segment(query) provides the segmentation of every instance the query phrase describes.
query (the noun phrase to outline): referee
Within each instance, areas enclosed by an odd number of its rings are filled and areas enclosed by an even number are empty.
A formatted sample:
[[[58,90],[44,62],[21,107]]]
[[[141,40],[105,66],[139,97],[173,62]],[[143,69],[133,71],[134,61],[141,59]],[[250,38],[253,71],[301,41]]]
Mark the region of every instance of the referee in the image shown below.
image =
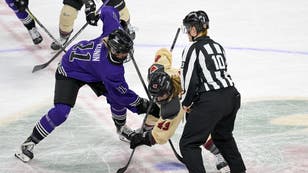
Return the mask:
[[[182,57],[183,58],[182,67],[182,81],[184,92],[182,99],[182,105],[184,110],[189,113],[180,142],[180,149],[185,163],[190,173],[206,173],[203,163],[200,146],[205,143],[210,133],[214,142],[228,163],[232,173],[245,173],[246,169],[240,153],[238,149],[232,133],[237,112],[240,107],[240,93],[237,91],[231,78],[227,71],[227,63],[223,47],[218,43],[212,40],[207,34],[207,30],[209,27],[209,20],[207,14],[203,11],[192,11],[183,20],[183,24],[186,30],[190,43],[188,47],[184,49]]]

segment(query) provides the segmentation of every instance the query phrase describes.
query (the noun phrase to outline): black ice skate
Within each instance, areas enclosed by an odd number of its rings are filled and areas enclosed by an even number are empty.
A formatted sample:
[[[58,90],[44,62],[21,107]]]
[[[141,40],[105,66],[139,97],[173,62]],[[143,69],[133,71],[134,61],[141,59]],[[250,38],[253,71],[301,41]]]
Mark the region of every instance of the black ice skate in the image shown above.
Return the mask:
[[[62,49],[60,48],[64,46],[64,44],[66,44],[69,39],[69,35],[66,37],[61,37],[56,41],[52,42],[51,46],[50,46],[52,50],[57,50]]]
[[[32,140],[30,136],[21,146],[21,152],[19,152],[15,153],[15,157],[16,157],[22,161],[26,163],[30,161],[34,157],[33,153],[33,149],[35,145],[35,144]]]
[[[227,162],[226,161],[221,154],[217,154],[216,157],[217,161],[216,162],[216,166],[217,170],[221,171],[219,172],[222,173],[230,173],[230,169]]]
[[[42,42],[43,38],[42,37],[38,31],[36,27],[34,27],[30,30],[29,31],[30,37],[31,37],[34,44],[36,45]]]
[[[132,129],[125,125],[121,127],[119,131],[118,129],[117,132],[119,135],[119,139],[125,142],[131,143],[130,142],[131,136],[135,133]]]

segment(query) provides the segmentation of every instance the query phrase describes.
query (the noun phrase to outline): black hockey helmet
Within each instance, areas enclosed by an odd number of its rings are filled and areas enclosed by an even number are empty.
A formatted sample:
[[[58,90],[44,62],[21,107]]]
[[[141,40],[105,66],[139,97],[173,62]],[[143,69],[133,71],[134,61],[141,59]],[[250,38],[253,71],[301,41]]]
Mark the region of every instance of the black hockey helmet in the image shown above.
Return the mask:
[[[114,52],[115,53],[129,53],[132,48],[133,50],[133,42],[129,35],[123,30],[121,29],[117,29],[115,30],[109,34],[107,44]]]
[[[171,79],[169,75],[165,72],[154,72],[156,73],[152,73],[149,77],[149,82],[148,89],[150,94],[155,97],[159,96],[163,96],[165,94],[171,95],[172,91],[173,88]]]
[[[209,28],[209,19],[207,15],[204,11],[200,10],[198,11],[193,11],[186,15],[184,19],[183,20],[183,24],[187,29],[191,27],[192,26],[196,27],[198,33],[204,30]]]

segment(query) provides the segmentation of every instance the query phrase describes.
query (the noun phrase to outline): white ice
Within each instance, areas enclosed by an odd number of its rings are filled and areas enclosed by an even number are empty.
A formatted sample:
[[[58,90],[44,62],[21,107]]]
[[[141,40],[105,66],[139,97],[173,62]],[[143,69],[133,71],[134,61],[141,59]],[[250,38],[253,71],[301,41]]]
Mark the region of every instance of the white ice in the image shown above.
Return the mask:
[[[224,46],[227,54],[229,71],[243,97],[243,110],[236,123],[235,136],[246,164],[248,173],[269,172],[308,172],[307,143],[308,110],[306,110],[308,97],[308,48],[308,1],[302,0],[289,1],[285,0],[240,0],[234,1],[218,0],[214,1],[204,0],[169,0],[141,1],[127,0],[126,2],[131,14],[131,22],[137,29],[135,43],[135,58],[145,80],[147,69],[153,61],[155,52],[159,48],[164,47],[169,48],[171,44],[177,28],[181,26],[182,19],[189,11],[202,9],[208,13],[210,20],[209,36]],[[105,98],[96,98],[95,94],[87,87],[82,88],[78,97],[76,107],[72,112],[68,120],[51,135],[38,145],[35,151],[35,159],[28,164],[24,164],[12,156],[26,137],[30,134],[35,123],[53,105],[54,79],[54,74],[59,57],[47,68],[35,73],[31,73],[33,66],[48,61],[53,55],[49,47],[52,39],[37,25],[45,40],[39,47],[33,45],[27,31],[4,1],[0,1],[0,8],[0,152],[0,173],[69,172],[114,172],[119,168],[125,165],[131,151],[127,145],[118,141]],[[157,169],[158,164],[171,163],[178,163],[167,143],[166,145],[150,147],[143,147],[137,150],[130,166],[127,172],[188,172],[183,168],[178,166],[168,169]],[[54,36],[58,37],[58,19],[62,5],[62,1],[48,1],[30,0],[30,9],[37,18]],[[278,118],[289,117],[283,127],[278,126],[280,133],[273,132],[277,126],[270,126],[270,131],[263,130],[245,116],[246,110],[254,109],[253,103],[263,103],[252,112],[247,111],[253,117],[268,111],[266,100],[275,106],[282,104],[281,110],[275,107],[272,111],[280,112],[283,116]],[[132,63],[125,64],[127,81],[132,89],[142,96],[147,97]],[[188,41],[186,35],[181,33],[177,41],[173,54],[174,66],[180,67],[181,53]],[[101,23],[98,27],[88,26],[76,40],[91,39],[101,34]],[[203,151],[205,164],[209,171],[215,171],[214,159],[209,152]],[[128,124],[135,128],[140,126],[143,117],[128,113]],[[74,34],[85,22],[85,16],[82,8],[75,23]],[[246,135],[246,126],[253,127],[265,134],[257,137]],[[173,139],[177,146],[183,124]],[[296,114],[300,122],[291,125],[292,114]],[[261,121],[272,116],[269,112]],[[292,130],[285,132],[284,130],[289,128]],[[272,101],[282,101],[277,104]]]

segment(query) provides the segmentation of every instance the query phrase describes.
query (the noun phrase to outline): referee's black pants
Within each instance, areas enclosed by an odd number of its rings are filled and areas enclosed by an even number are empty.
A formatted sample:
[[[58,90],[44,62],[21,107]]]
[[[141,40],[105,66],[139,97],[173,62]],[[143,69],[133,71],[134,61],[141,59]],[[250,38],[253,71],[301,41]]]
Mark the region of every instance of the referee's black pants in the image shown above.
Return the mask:
[[[206,92],[200,94],[200,98],[194,103],[188,116],[180,142],[180,149],[185,163],[190,173],[206,173],[203,163],[200,146],[205,143],[211,133],[213,141],[220,151],[221,153],[228,163],[232,173],[240,173],[245,171],[246,169],[240,153],[239,152],[235,141],[232,132],[234,128],[234,123],[237,112],[240,106],[240,94],[233,86],[228,88]]]

